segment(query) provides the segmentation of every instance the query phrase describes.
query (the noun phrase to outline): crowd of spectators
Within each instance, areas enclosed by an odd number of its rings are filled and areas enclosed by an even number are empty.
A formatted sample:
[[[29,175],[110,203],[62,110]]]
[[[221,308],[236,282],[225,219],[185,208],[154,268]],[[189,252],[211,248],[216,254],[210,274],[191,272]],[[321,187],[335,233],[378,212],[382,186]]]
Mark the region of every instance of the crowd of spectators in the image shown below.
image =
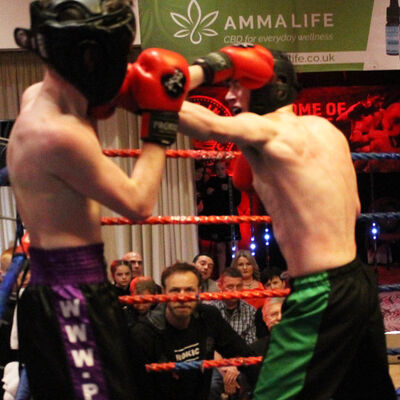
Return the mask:
[[[142,363],[136,365],[137,373],[140,378],[139,386],[144,398],[151,398],[156,392],[166,398],[174,399],[187,398],[188,392],[196,399],[212,400],[228,398],[245,400],[249,397],[257,379],[258,367],[250,368],[222,367],[204,374],[199,372],[183,373],[174,372],[167,378],[162,379],[151,377],[141,369],[145,363],[156,362],[194,360],[241,356],[264,355],[268,346],[269,332],[273,325],[280,321],[283,298],[276,301],[228,299],[208,302],[146,303],[127,304],[121,301],[121,307],[132,342],[133,350]],[[223,292],[271,288],[285,288],[285,282],[281,277],[282,270],[276,269],[260,270],[255,260],[248,251],[240,250],[235,255],[230,267],[223,270],[217,282],[211,278],[216,261],[210,254],[202,252],[196,255],[191,263],[181,262],[165,269],[160,279],[162,286],[158,285],[153,277],[144,275],[143,258],[139,253],[131,251],[109,265],[110,287],[117,297],[131,295],[144,295],[164,293]],[[2,342],[5,348],[2,352],[1,366],[2,371],[8,363],[18,361],[18,352],[10,348],[12,317],[16,301],[15,294],[10,303],[9,311],[1,327]],[[8,398],[12,399],[18,386],[20,369],[17,367],[13,373],[8,365],[3,381]],[[1,270],[3,277],[11,261],[12,251],[7,250],[1,256]],[[151,347],[163,336],[163,346]],[[211,340],[214,345],[207,344]]]

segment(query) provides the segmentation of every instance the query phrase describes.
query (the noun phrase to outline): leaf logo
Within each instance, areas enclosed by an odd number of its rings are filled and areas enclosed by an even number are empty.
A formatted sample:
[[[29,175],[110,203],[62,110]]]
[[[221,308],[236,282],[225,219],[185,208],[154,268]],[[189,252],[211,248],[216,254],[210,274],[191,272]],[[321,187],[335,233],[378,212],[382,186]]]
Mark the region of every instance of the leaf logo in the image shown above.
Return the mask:
[[[203,36],[217,36],[218,34],[214,29],[208,28],[214,23],[218,16],[219,11],[214,11],[202,17],[202,11],[197,1],[195,0],[191,0],[188,7],[186,17],[177,13],[171,12],[170,15],[176,24],[183,28],[175,33],[173,37],[180,38],[184,38],[189,36],[191,43],[196,45],[202,42]]]

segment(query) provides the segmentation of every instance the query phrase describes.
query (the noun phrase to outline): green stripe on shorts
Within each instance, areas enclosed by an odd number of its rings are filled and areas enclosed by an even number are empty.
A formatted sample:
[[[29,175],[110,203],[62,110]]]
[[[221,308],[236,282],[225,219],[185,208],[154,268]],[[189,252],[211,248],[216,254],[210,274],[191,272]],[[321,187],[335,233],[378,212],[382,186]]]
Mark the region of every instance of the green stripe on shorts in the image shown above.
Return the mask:
[[[286,299],[285,308],[281,322],[272,328],[269,349],[262,366],[254,394],[253,400],[283,400],[295,398],[302,388],[306,379],[307,367],[312,357],[317,342],[319,329],[323,314],[327,307],[331,288],[327,272],[324,272],[304,277],[296,278],[293,283],[293,293]]]

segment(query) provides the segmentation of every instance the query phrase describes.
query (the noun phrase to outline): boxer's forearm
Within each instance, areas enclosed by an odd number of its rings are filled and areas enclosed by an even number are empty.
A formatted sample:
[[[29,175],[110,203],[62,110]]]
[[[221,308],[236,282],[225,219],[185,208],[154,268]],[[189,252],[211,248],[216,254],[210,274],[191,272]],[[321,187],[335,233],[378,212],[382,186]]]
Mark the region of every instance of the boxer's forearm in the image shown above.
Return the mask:
[[[191,90],[203,84],[204,80],[204,74],[203,69],[199,66],[197,65],[193,65],[189,67],[190,79],[189,90]]]

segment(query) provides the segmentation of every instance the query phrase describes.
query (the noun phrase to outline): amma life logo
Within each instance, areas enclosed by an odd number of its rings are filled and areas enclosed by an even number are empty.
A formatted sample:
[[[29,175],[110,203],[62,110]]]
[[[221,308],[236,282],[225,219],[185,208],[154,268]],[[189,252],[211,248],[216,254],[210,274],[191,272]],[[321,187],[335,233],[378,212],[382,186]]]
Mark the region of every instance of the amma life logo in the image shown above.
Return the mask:
[[[174,37],[181,38],[189,37],[191,43],[195,45],[200,44],[204,36],[213,37],[219,35],[215,30],[210,28],[217,18],[220,11],[214,11],[204,16],[202,15],[202,11],[197,1],[195,0],[191,0],[187,9],[187,17],[173,12],[170,13],[171,17],[177,25],[183,28],[178,31],[174,34]]]

